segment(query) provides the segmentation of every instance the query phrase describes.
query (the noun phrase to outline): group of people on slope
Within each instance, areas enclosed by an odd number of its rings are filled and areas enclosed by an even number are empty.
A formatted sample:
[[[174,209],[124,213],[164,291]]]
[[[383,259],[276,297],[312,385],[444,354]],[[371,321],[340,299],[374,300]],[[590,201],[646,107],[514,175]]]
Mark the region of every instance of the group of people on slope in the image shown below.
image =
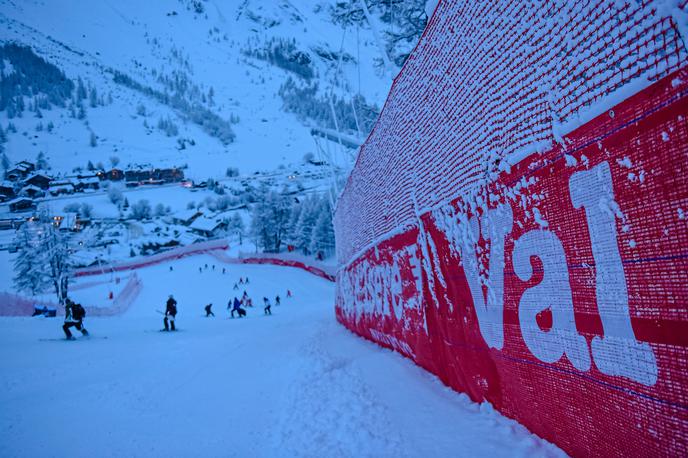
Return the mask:
[[[235,317],[235,313],[239,318],[247,316],[246,308],[253,307],[253,302],[245,289],[240,299],[236,296],[228,301],[227,308],[230,312],[231,319]],[[176,330],[174,321],[177,313],[176,301],[171,294],[167,302],[164,321],[164,331]],[[264,315],[272,315],[271,309],[272,304],[267,297],[263,297],[264,311]],[[212,310],[212,302],[204,306],[206,317],[216,316]],[[241,277],[238,282],[234,284],[234,290],[238,289],[238,285],[245,285],[250,283],[248,278]],[[275,298],[275,305],[281,305],[281,299],[278,294]],[[291,290],[287,290],[286,297],[291,299],[292,295]]]
[[[235,311],[240,318],[247,315],[246,309],[242,307],[253,307],[252,299],[249,296],[245,290],[241,299],[235,297],[228,302],[227,307],[230,312],[231,317],[234,318]],[[270,315],[272,314],[271,310],[272,304],[267,297],[263,297],[264,311],[264,315]],[[281,300],[279,294],[275,298],[275,305],[281,305]],[[291,291],[287,289],[287,297],[292,297]],[[207,313],[206,316],[210,316]],[[208,312],[207,308],[206,312]]]
[[[67,298],[65,304],[65,318],[63,328],[67,340],[74,340],[75,338],[69,328],[74,327],[81,332],[83,336],[90,336],[83,324],[83,320],[86,316],[86,312],[83,306]],[[230,312],[231,317],[234,318],[235,311],[240,318],[246,316],[247,313],[245,307],[253,307],[252,299],[248,295],[245,289],[240,300],[236,296],[228,302],[227,308]],[[177,312],[177,302],[171,293],[167,301],[163,319],[164,327],[163,331],[177,331],[175,324]],[[267,297],[263,297],[264,309],[264,315],[272,315],[271,307],[273,305]],[[212,310],[212,302],[205,306],[206,317],[215,316]],[[250,279],[241,277],[238,284],[248,284]],[[281,300],[279,294],[275,298],[275,305],[281,305]],[[286,297],[291,299],[292,295],[291,290],[287,290]],[[239,288],[236,282],[234,290]]]
[[[204,270],[208,270],[209,268],[213,271],[215,271],[215,267],[216,267],[214,264],[210,266],[206,263],[205,266],[200,266],[198,267],[199,273],[202,273]],[[222,269],[222,273],[223,275],[226,273],[226,269],[224,266]],[[173,268],[171,265],[169,268],[170,272],[174,271],[173,270]]]

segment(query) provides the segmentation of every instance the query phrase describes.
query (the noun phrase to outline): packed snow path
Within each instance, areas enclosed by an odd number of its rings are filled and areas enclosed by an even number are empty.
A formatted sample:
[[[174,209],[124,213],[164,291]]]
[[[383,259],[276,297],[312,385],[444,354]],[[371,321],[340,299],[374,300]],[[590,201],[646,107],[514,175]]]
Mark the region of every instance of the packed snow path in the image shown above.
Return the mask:
[[[519,425],[443,386],[437,379],[396,354],[354,336],[336,322],[333,313],[333,284],[297,269],[271,266],[221,265],[211,257],[201,256],[139,270],[144,286],[140,297],[124,316],[113,318],[87,318],[85,325],[93,335],[108,338],[74,342],[38,340],[62,337],[62,318],[0,318],[0,456],[505,456],[560,455],[561,451],[533,436]],[[255,302],[246,319],[228,319],[226,300],[243,292],[231,289],[240,276],[249,276],[251,283],[246,289]],[[161,333],[162,317],[156,310],[162,310],[169,292],[179,301],[178,333]],[[262,296],[274,297],[282,296],[282,306],[272,306],[273,316],[263,317]],[[212,301],[216,318],[204,318],[203,306]],[[293,299],[284,298],[287,287],[295,293]],[[198,273],[205,264],[217,266]]]

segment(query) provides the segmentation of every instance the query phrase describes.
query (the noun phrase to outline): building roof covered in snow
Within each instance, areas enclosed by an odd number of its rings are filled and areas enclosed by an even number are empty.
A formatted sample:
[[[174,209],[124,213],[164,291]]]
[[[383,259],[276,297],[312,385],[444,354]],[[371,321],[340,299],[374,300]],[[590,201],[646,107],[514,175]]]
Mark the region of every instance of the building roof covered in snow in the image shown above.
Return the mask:
[[[194,220],[194,222],[189,226],[192,230],[201,232],[210,233],[214,232],[224,224],[223,222],[216,219],[207,218],[202,216]]]
[[[190,209],[182,211],[175,213],[172,217],[173,221],[183,224],[187,225],[191,224],[194,220],[203,214],[202,212],[196,209]]]

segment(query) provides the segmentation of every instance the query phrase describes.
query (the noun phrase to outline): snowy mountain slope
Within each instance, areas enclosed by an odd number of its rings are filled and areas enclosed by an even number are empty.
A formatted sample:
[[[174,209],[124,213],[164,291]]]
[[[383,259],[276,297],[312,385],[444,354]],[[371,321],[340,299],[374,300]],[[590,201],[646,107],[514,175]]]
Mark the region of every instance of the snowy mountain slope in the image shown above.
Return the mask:
[[[285,112],[279,90],[289,76],[302,85],[317,85],[317,95],[323,97],[331,92],[348,99],[360,90],[368,103],[380,106],[391,83],[391,75],[380,75],[372,63],[381,53],[368,27],[346,29],[332,23],[329,2],[309,0],[264,2],[247,0],[234,2],[173,0],[150,2],[97,0],[88,2],[79,1],[3,0],[0,4],[0,42],[12,41],[31,46],[36,53],[64,71],[69,79],[83,78],[106,101],[102,106],[86,107],[86,119],[73,119],[65,109],[44,110],[40,120],[27,111],[22,118],[7,119],[6,113],[0,113],[0,126],[12,121],[18,132],[10,137],[5,149],[10,160],[32,159],[42,150],[55,170],[68,171],[89,161],[107,163],[109,156],[118,156],[123,163],[153,163],[157,165],[189,165],[191,174],[202,177],[222,175],[227,166],[237,166],[244,172],[297,161],[307,152],[318,152],[310,135],[310,121]],[[314,76],[308,81],[293,72],[255,57],[255,51],[266,49],[279,40],[293,41],[295,50],[306,55]],[[235,142],[224,144],[201,125],[209,113],[228,124],[235,135]],[[184,103],[202,109],[200,123],[194,119],[197,110],[178,110],[174,97],[182,85]],[[171,120],[179,134],[170,136],[156,127],[161,120]],[[124,75],[140,89],[114,81],[116,74]],[[55,125],[52,132],[36,129],[39,123]],[[170,94],[170,100],[163,102],[150,92]],[[91,131],[96,135],[96,146],[91,146]],[[341,68],[336,58],[343,49]],[[182,138],[185,149],[179,150]]]
[[[38,340],[61,337],[60,318],[0,318],[0,455],[5,456],[349,456],[563,456],[558,449],[527,432],[522,426],[497,414],[488,404],[478,406],[397,354],[351,336],[331,315],[334,284],[296,269],[271,266],[227,266],[226,276],[218,269],[199,272],[197,267],[218,262],[210,256],[199,256],[136,271],[144,283],[142,293],[125,316],[85,320],[91,334],[109,338],[71,342]],[[282,295],[282,306],[272,306],[273,316],[264,318],[261,306],[249,309],[247,319],[227,319],[226,300],[234,294],[228,285],[246,275],[252,280],[247,290],[257,304],[262,296]],[[173,293],[179,302],[178,333],[158,333],[162,320],[156,309],[162,309],[168,293]],[[213,301],[216,318],[204,318],[203,305]],[[283,297],[287,287],[295,293],[291,300]]]

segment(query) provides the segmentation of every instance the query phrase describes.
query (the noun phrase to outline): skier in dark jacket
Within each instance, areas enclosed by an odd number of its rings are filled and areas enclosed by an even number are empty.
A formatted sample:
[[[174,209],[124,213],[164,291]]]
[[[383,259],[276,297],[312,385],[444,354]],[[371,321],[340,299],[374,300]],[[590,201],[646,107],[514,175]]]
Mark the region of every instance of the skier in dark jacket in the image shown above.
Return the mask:
[[[209,304],[205,306],[206,317],[213,316],[213,317],[215,316],[211,309],[212,305],[212,303],[209,303]]]
[[[267,315],[271,315],[271,304],[268,298],[266,297],[264,297],[264,314]]]
[[[280,297],[278,294],[275,299],[275,303],[277,306],[281,305]]]
[[[245,311],[241,308],[241,302],[238,298],[234,297],[233,302],[233,306],[231,312],[231,317],[234,318],[234,316],[235,310],[240,318],[245,315]]]
[[[63,329],[68,340],[75,340],[69,329],[71,326],[76,327],[77,330],[81,331],[82,335],[87,336],[89,335],[88,331],[83,327],[83,318],[85,317],[86,313],[83,307],[79,304],[75,303],[67,298],[65,308],[65,319]]]
[[[170,294],[166,304],[166,308],[164,320],[164,331],[170,331],[168,330],[176,331],[175,324],[175,320],[177,312],[177,301],[172,297],[174,296]]]

